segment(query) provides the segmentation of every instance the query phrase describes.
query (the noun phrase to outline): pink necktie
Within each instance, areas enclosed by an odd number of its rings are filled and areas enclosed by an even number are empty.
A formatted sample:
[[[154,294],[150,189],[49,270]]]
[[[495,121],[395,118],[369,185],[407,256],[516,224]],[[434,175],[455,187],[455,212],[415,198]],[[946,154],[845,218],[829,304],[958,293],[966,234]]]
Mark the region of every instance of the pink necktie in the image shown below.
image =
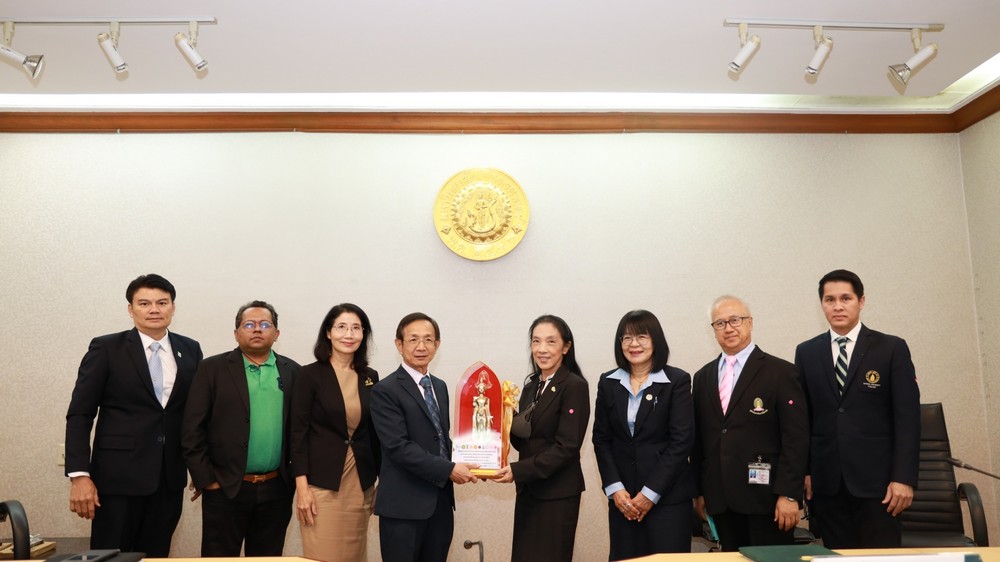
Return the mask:
[[[723,413],[726,414],[733,389],[734,367],[736,360],[736,356],[726,356],[725,360],[726,364],[723,371],[723,375],[719,387],[719,394]]]

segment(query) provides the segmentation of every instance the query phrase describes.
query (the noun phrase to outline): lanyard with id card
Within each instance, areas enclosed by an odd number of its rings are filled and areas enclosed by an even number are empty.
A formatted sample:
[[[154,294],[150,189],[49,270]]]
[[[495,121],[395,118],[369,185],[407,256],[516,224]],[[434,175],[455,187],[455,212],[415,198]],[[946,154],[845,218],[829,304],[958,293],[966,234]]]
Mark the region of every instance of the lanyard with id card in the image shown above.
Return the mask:
[[[763,462],[762,456],[758,456],[756,462],[748,463],[748,484],[755,485],[770,485],[770,476],[771,464]]]

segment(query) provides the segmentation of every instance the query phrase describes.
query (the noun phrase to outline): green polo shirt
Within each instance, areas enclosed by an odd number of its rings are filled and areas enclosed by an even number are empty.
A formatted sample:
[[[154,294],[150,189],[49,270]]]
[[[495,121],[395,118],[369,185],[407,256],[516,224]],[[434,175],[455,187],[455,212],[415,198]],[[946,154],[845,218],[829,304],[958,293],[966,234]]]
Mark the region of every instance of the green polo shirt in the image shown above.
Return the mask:
[[[246,473],[257,474],[269,472],[277,469],[281,463],[283,427],[283,391],[279,388],[275,354],[272,350],[267,360],[259,367],[243,356],[249,392],[250,406],[250,429]]]

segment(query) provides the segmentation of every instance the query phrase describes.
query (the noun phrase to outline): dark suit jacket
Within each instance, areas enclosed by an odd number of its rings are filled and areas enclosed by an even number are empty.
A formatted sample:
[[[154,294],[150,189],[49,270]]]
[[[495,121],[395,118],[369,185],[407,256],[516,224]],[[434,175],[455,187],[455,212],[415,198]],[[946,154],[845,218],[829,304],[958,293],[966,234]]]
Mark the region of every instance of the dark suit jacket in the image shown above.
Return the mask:
[[[799,345],[796,350],[795,362],[801,372],[801,380],[809,401],[811,421],[810,465],[813,492],[825,495],[835,494],[842,478],[851,494],[856,497],[883,498],[890,480],[916,487],[918,476],[920,425],[919,390],[907,343],[900,338],[871,330],[862,325],[851,357],[843,398],[839,394],[833,365],[831,336],[829,330]]]
[[[169,490],[182,490],[186,484],[185,466],[182,458],[180,437],[183,414],[189,389],[202,354],[198,341],[170,332],[169,339],[178,372],[166,408],[160,404],[155,395],[144,350],[137,329],[94,338],[81,363],[67,414],[65,473],[88,471],[100,494],[127,495],[149,495],[159,488],[162,465],[166,467],[166,480]],[[91,449],[91,432],[97,417],[93,449]]]
[[[694,480],[688,460],[695,442],[694,419],[690,376],[682,370],[668,366],[663,369],[670,383],[652,383],[643,394],[651,398],[641,400],[635,423],[635,435],[629,433],[627,414],[630,394],[619,380],[607,378],[613,371],[603,374],[598,385],[594,416],[593,441],[603,488],[620,481],[629,494],[634,496],[646,486],[661,496],[659,503],[665,505],[688,501],[695,495]]]
[[[526,440],[511,435],[511,445],[519,451],[519,460],[510,464],[518,494],[526,493],[537,499],[552,499],[565,498],[580,494],[585,488],[584,480],[580,463],[580,453],[590,416],[590,399],[588,382],[584,379],[563,368],[556,371],[534,408],[531,418],[531,434]],[[533,400],[540,380],[536,373],[525,387],[520,398],[520,410],[526,408]]]
[[[404,369],[400,367],[373,387],[371,399],[371,414],[382,451],[382,462],[379,476],[380,484],[375,510],[376,515],[400,519],[429,519],[437,506],[439,492],[443,489],[450,498],[450,503],[454,506],[453,486],[450,477],[455,464],[439,455],[439,438],[423,397],[423,392]],[[431,376],[432,384],[439,408],[446,449],[451,452],[448,390],[443,380]]]
[[[381,459],[380,447],[370,412],[370,398],[373,385],[379,381],[377,372],[370,368],[357,371],[361,419],[353,435],[348,435],[344,398],[336,374],[329,361],[321,361],[303,367],[298,376],[293,394],[291,428],[291,459],[293,476],[307,476],[310,484],[331,490],[339,490],[348,447],[353,451],[362,489],[367,489],[375,483]]]
[[[235,498],[241,487],[246,468],[250,433],[250,397],[242,353],[238,348],[229,352],[207,358],[200,365],[189,395],[184,418],[182,441],[184,455],[195,489],[202,490],[212,482],[219,482],[226,497]],[[291,396],[300,365],[286,357],[275,354],[276,364],[279,374],[279,388],[283,389],[282,440],[282,461],[277,469],[287,483],[291,483],[288,465],[288,433]]]
[[[808,418],[805,396],[800,385],[795,366],[756,347],[750,354],[734,388],[727,413],[723,415],[718,392],[720,355],[697,372],[693,380],[693,393],[697,438],[692,458],[698,490],[704,497],[708,513],[713,515],[728,511],[744,514],[773,515],[778,495],[798,498],[802,496],[808,452]],[[757,461],[758,457],[771,464],[770,485],[748,484],[748,464]]]

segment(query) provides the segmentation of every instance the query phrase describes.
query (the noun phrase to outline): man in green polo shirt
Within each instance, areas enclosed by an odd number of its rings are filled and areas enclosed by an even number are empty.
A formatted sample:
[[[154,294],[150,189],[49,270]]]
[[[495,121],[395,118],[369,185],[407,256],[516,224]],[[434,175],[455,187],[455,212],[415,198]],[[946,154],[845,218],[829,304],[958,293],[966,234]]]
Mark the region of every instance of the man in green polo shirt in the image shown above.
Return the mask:
[[[272,347],[279,337],[278,316],[273,306],[263,301],[251,301],[238,310],[234,334],[239,348],[206,359],[200,364],[189,395],[182,430],[182,444],[185,460],[191,475],[192,502],[202,495],[203,532],[201,553],[202,557],[239,557],[242,546],[247,556],[282,556],[286,528],[290,520],[293,487],[288,468],[287,444],[291,390],[300,365],[290,359],[274,353]]]

